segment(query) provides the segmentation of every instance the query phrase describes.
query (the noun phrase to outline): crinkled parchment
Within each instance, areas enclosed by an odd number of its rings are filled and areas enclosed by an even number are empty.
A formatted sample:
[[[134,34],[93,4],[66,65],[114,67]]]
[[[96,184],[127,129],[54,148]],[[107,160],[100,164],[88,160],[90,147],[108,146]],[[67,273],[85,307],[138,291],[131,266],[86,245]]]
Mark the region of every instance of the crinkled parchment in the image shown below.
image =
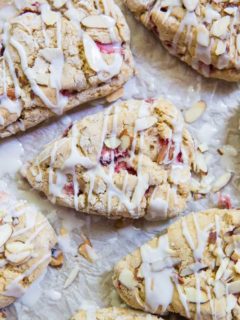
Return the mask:
[[[83,214],[75,214],[74,210],[56,207],[52,205],[43,197],[29,188],[19,175],[14,176],[5,176],[3,179],[9,189],[19,198],[27,199],[36,204],[49,219],[58,234],[61,227],[69,230],[70,237],[63,240],[60,236],[60,242],[63,247],[65,257],[63,266],[60,270],[49,268],[41,283],[37,282],[25,297],[7,309],[10,319],[30,320],[41,319],[68,319],[78,309],[89,304],[103,306],[119,303],[114,293],[111,280],[111,272],[114,265],[117,261],[166,227],[167,223],[140,221],[126,222],[120,229],[118,223],[103,218],[87,216]],[[216,150],[224,144],[229,144],[239,150],[239,106],[240,92],[239,85],[213,80],[205,79],[170,55],[163,49],[154,35],[143,28],[140,23],[136,22],[127,9],[123,8],[132,33],[132,48],[136,63],[137,76],[126,84],[124,99],[133,98],[145,98],[162,96],[172,101],[182,110],[189,108],[195,101],[204,100],[207,104],[207,109],[202,118],[190,126],[190,130],[200,142],[208,144],[209,150],[205,155],[208,163],[209,171],[207,182],[211,183],[220,175],[229,170],[235,173],[231,183],[223,191],[223,195],[230,194],[234,207],[239,207],[239,194],[238,185],[240,181],[240,168],[239,157],[221,157]],[[0,153],[8,160],[16,155],[19,164],[19,144],[16,146],[16,139],[21,143],[24,149],[24,154],[21,159],[23,163],[34,156],[47,143],[61,134],[70,121],[101,110],[105,107],[98,101],[73,112],[36,129],[6,141],[0,148]],[[98,256],[97,262],[91,264],[78,254],[78,245],[83,242],[82,233],[92,241],[94,249]],[[210,195],[205,199],[190,202],[185,213],[217,205],[217,195]],[[73,269],[78,274],[70,286],[64,289],[64,283]],[[9,154],[9,144],[14,146]],[[13,168],[16,164],[13,159]]]

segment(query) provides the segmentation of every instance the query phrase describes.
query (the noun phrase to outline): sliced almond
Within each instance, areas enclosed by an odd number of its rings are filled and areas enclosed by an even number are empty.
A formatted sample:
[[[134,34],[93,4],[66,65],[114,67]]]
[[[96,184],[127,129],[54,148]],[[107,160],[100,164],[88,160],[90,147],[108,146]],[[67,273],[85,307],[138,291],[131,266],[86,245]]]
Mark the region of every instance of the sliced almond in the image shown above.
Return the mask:
[[[215,193],[219,191],[227,185],[230,181],[232,177],[232,173],[227,172],[221,176],[216,180],[212,186],[211,191]]]
[[[207,28],[203,25],[199,25],[201,26],[198,26],[197,31],[197,40],[198,44],[202,45],[200,46],[208,47],[208,46],[210,42],[209,32]]]
[[[201,101],[196,102],[192,107],[185,111],[184,116],[186,122],[188,123],[192,123],[199,119],[202,116],[205,111],[207,106],[205,102],[201,100]]]
[[[208,145],[203,143],[204,144],[200,144],[198,147],[198,149],[199,149],[201,153],[203,153],[207,151],[208,151]]]
[[[228,284],[227,285],[228,293],[231,294],[235,294],[240,292],[240,280],[238,280],[233,282],[232,282]]]
[[[31,244],[26,243],[19,241],[13,241],[11,242],[7,242],[5,246],[5,249],[10,253],[19,253],[25,251],[31,251],[33,249],[33,245]]]
[[[228,259],[230,258],[226,258],[222,259],[221,263],[217,271],[215,278],[217,280],[221,279],[221,278],[223,275],[225,271],[226,270],[230,260]]]
[[[146,130],[150,128],[156,124],[157,122],[157,118],[154,116],[147,116],[149,117],[140,118],[136,120],[135,126],[137,131],[141,131]]]
[[[205,303],[210,300],[209,299],[207,295],[204,291],[200,290],[195,289],[197,288],[189,287],[189,288],[185,288],[186,297],[189,302],[194,303]]]
[[[234,7],[226,7],[224,10],[224,12],[230,15],[232,15],[236,12],[236,8]]]
[[[194,11],[197,7],[199,3],[199,0],[182,0],[183,3],[186,9],[191,12],[192,11]]]
[[[240,260],[234,265],[234,269],[236,273],[240,274]]]
[[[106,15],[100,14],[102,15],[90,15],[84,18],[81,22],[85,27],[96,28],[110,28],[114,27],[115,23],[116,23],[114,19],[111,17]]]
[[[124,93],[124,88],[121,88],[119,89],[106,97],[107,102],[109,102],[110,103],[115,101],[122,97]]]
[[[36,73],[34,76],[35,79],[37,83],[41,85],[45,85],[48,86],[50,81],[50,74],[42,74]]]
[[[104,140],[104,144],[110,149],[115,149],[120,146],[121,142],[121,140],[116,137],[112,136],[114,137],[107,138]]]
[[[215,36],[221,38],[219,37],[224,37],[226,36],[228,31],[228,27],[230,23],[230,16],[225,16],[221,18],[213,23],[211,30],[211,34]]]
[[[234,157],[238,155],[238,151],[233,146],[229,145],[223,145],[222,147],[217,150],[220,155],[232,156]]]
[[[122,284],[126,287],[131,290],[132,289],[137,286],[137,282],[134,278],[134,276],[132,272],[128,269],[127,270],[126,268],[122,270],[119,276],[119,280],[121,284]]]
[[[228,257],[232,257],[231,256],[235,248],[235,245],[232,243],[230,243],[226,245],[225,249],[225,253]]]
[[[80,270],[79,266],[75,266],[77,267],[74,267],[70,273],[68,278],[66,280],[63,287],[65,289],[71,285],[74,281],[78,275],[78,274]]]
[[[32,251],[28,250],[26,251],[15,253],[9,253],[5,251],[5,256],[7,260],[10,264],[16,265],[24,263],[31,258],[31,255]]]
[[[205,159],[202,153],[197,150],[195,156],[194,171],[198,173],[207,174],[208,171]]]
[[[42,12],[42,18],[45,24],[49,26],[52,26],[57,22],[58,18],[58,14],[56,12],[49,10],[45,10],[43,11]]]
[[[218,56],[219,55],[221,55],[226,52],[226,42],[224,42],[220,40],[217,41],[217,46],[215,50],[215,54]]]
[[[12,226],[9,224],[3,224],[5,225],[0,225],[0,247],[2,247],[8,240],[11,236],[13,231]]]
[[[226,289],[224,284],[223,282],[218,280],[218,281],[215,282],[214,287],[214,292],[217,299],[221,299],[225,294],[226,293]]]
[[[94,255],[95,251],[92,256],[92,252],[91,250],[92,248],[93,250],[92,245],[90,240],[86,238],[84,242],[85,243],[82,243],[79,247],[78,251],[80,255],[84,257],[85,259],[91,263],[92,263],[96,260],[97,256]]]

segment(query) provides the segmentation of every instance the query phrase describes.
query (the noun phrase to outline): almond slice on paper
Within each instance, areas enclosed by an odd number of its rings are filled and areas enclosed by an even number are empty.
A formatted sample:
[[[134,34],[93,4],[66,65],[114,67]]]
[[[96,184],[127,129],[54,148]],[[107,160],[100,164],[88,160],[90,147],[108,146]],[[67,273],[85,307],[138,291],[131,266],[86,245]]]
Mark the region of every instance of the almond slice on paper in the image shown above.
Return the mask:
[[[9,224],[3,224],[5,225],[0,225],[0,247],[2,247],[8,240],[11,236],[13,231],[12,226]]]
[[[119,280],[121,284],[122,284],[129,289],[133,289],[137,285],[137,281],[134,279],[134,275],[133,274],[129,269],[126,268],[122,270],[119,276]]]
[[[201,290],[197,290],[196,288],[190,287],[189,288],[185,288],[186,297],[189,302],[196,303],[205,303],[210,300],[209,299],[206,293]]]
[[[201,153],[203,153],[207,151],[208,151],[208,145],[204,143],[202,145],[201,143],[198,147],[198,149],[199,149]]]
[[[207,106],[205,102],[201,100],[197,102],[192,106],[192,107],[185,111],[184,116],[185,121],[188,123],[192,123],[199,119],[203,114],[205,111]]]
[[[215,193],[219,191],[227,185],[230,181],[232,177],[232,173],[228,172],[227,172],[221,176],[216,180],[212,186],[211,190],[214,194]]]
[[[227,285],[228,293],[231,294],[235,294],[240,292],[240,280],[238,280],[233,282],[232,282],[228,284]]]
[[[78,250],[79,254],[85,258],[88,262],[93,263],[98,257],[93,248],[90,240],[86,238],[84,242],[80,245]]]
[[[71,285],[78,275],[78,274],[80,270],[79,266],[76,266],[70,273],[68,278],[66,280],[63,287],[65,289]]]
[[[114,26],[115,24],[115,20],[111,17],[102,14],[100,15],[90,15],[84,18],[81,22],[85,27],[96,28],[110,28]]]
[[[121,144],[121,140],[116,137],[109,137],[111,138],[106,138],[104,142],[105,145],[110,149],[115,149]]]

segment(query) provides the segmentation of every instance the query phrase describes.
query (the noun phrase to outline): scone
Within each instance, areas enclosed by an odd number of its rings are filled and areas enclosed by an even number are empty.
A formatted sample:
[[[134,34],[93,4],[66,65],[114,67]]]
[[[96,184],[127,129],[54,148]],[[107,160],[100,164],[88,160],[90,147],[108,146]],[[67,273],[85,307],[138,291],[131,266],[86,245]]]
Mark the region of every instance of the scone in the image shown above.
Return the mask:
[[[161,41],[164,47],[172,54],[178,57],[200,73],[207,77],[222,79],[229,81],[240,81],[240,75],[239,71],[240,51],[239,14],[239,1],[234,1],[180,0],[125,0],[127,7],[132,11],[136,18],[142,22],[146,27],[154,32]]]
[[[102,112],[87,117],[75,123],[66,131],[62,137],[52,142],[34,159],[25,165],[22,172],[33,188],[43,192],[51,201],[87,213],[101,215],[114,218],[124,217],[137,219],[144,216],[149,219],[165,219],[175,216],[184,209],[191,190],[190,183],[192,170],[201,174],[201,169],[195,161],[195,150],[193,141],[189,133],[186,129],[181,115],[171,103],[159,99],[148,101],[132,100],[116,104]]]
[[[128,309],[124,308],[117,308],[115,307],[113,308],[98,309],[95,311],[86,311],[82,310],[72,317],[71,320],[86,320],[90,319],[95,320],[162,320],[156,316],[155,316],[141,312]]]
[[[133,73],[133,61],[129,46],[129,30],[125,20],[120,10],[112,0],[103,0],[97,1],[91,0],[81,1],[75,0],[29,1],[15,1],[11,8],[0,6],[0,66],[0,137],[6,137],[34,126],[55,115],[61,114],[79,105],[92,100],[109,95],[120,89]],[[4,15],[6,21],[2,21]]]
[[[48,221],[43,215],[24,201],[16,201],[10,198],[7,194],[0,192],[0,308],[7,306],[23,295],[31,284],[44,272],[51,259],[51,250],[57,241],[55,233]]]
[[[203,212],[191,214],[180,219],[169,227],[166,234],[156,237],[128,256],[116,265],[114,272],[113,281],[117,291],[125,302],[132,307],[161,315],[167,312],[172,312],[191,319],[240,319],[240,302],[239,298],[240,290],[240,210],[229,210],[211,209]]]

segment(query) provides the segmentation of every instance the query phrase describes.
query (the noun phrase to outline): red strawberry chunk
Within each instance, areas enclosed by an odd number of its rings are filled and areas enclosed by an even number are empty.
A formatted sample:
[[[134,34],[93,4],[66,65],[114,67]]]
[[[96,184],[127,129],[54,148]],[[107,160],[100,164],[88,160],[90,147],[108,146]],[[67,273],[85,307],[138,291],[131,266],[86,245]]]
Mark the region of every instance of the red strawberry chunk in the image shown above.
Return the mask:
[[[120,44],[116,43],[111,43],[105,44],[100,42],[96,42],[96,43],[98,47],[101,52],[107,54],[118,53],[123,54],[123,49]]]
[[[65,185],[63,189],[64,193],[68,195],[73,195],[74,193],[74,186],[73,182],[70,182],[66,184]]]
[[[177,162],[182,163],[183,163],[183,159],[182,152],[180,151],[177,156]]]
[[[135,169],[127,164],[125,161],[122,161],[118,162],[115,166],[115,172],[118,173],[122,170],[124,170],[128,171],[129,174],[133,175],[137,175],[137,173]]]
[[[101,154],[100,160],[99,160],[102,165],[105,166],[109,165],[112,161],[112,150],[108,148],[104,145],[102,149]]]
[[[231,209],[232,207],[231,199],[229,195],[223,195],[220,193],[219,192],[218,203],[218,208],[225,209]]]

